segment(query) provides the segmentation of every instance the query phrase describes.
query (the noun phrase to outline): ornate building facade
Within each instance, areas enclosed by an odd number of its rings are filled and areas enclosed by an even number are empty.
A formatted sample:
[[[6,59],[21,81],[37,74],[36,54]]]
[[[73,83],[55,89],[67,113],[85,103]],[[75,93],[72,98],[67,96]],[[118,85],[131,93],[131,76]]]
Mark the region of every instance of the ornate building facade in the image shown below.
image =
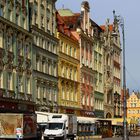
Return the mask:
[[[132,125],[132,127],[137,126],[135,125],[139,126],[140,122],[140,93],[136,92],[133,91],[127,100],[127,118],[131,120],[130,123],[131,123],[130,126]]]
[[[79,33],[80,51],[80,57],[81,81],[81,95],[82,107],[83,113],[82,111],[81,116],[94,116],[94,83],[93,85],[94,80],[93,55],[93,43],[92,34],[93,28],[91,28],[90,23],[90,9],[89,4],[87,1],[83,1],[81,5],[81,17],[80,25],[77,29],[78,35]]]
[[[36,106],[37,111],[69,113],[74,113],[79,116],[102,117],[108,118],[121,116],[122,108],[120,100],[121,88],[121,55],[120,38],[118,26],[118,22],[114,14],[114,23],[110,25],[108,20],[105,26],[99,27],[90,17],[90,7],[88,1],[83,1],[81,5],[81,13],[74,13],[68,9],[60,9],[56,15],[56,9],[55,6],[56,0],[23,0],[19,1],[9,0],[1,0],[0,7],[0,85],[0,108],[4,113],[8,110],[16,112],[34,111]]]
[[[122,109],[121,100],[121,78],[121,53],[120,40],[120,36],[118,26],[118,24],[114,16],[114,22],[113,24],[109,24],[109,18],[107,21],[105,26],[101,26],[101,27],[104,31],[104,92],[105,96],[104,101],[104,116],[105,118],[120,117]]]
[[[29,32],[29,15],[28,4],[29,3],[24,0],[20,1],[13,2],[15,1],[8,1],[2,0],[0,4],[0,58],[0,110],[3,112],[32,112],[35,110],[34,101],[33,99],[34,95],[32,87],[32,65],[31,67],[32,61],[32,41],[33,37]]]
[[[58,12],[57,14],[57,25],[58,23],[57,30],[58,28],[57,36],[59,40],[59,50],[58,69],[58,84],[59,94],[58,98],[59,112],[62,113],[69,113],[80,114],[81,105],[80,86],[80,56],[79,58],[80,49],[78,40],[74,37],[69,27],[66,26],[63,20],[59,14]]]
[[[114,117],[118,118],[121,117],[122,117],[122,110],[123,106],[121,102],[121,96],[122,84],[121,86],[122,82],[122,71],[121,73],[122,69],[122,58],[121,60],[122,52],[120,40],[120,35],[118,22],[116,17],[115,13],[114,13],[113,32],[113,33],[115,36],[112,41],[114,51],[113,55],[114,53],[113,60],[113,67],[114,65],[113,72],[113,85],[114,101]]]
[[[55,4],[56,0],[49,0],[45,1],[41,0],[30,0],[30,9],[31,15],[30,13],[31,24],[31,31],[34,36],[33,45],[33,61],[32,65],[33,69],[33,76],[34,80],[33,85],[33,91],[35,94],[34,99],[36,102],[38,112],[39,111],[59,112],[58,111],[58,105],[57,101],[58,97],[58,72],[57,74],[58,68],[57,64],[58,62],[58,40],[56,37],[56,18],[55,11],[56,13]]]
[[[95,22],[91,20],[91,25],[93,28],[93,32],[94,48],[94,55],[93,53],[94,59],[94,88],[95,86],[94,95],[94,99],[95,103],[94,101],[95,110],[94,110],[96,118],[97,117],[102,117],[103,119],[104,115],[104,87],[103,89],[104,85],[104,81],[103,77],[104,73],[104,65],[103,61],[104,62],[103,58],[104,54],[103,41],[103,32],[100,26],[98,26]]]
[[[87,1],[83,1],[81,5],[81,13],[73,13],[69,10],[67,9],[63,9],[59,10],[59,12],[65,22],[67,26],[71,27],[71,31],[75,32],[76,31],[78,33],[74,33],[75,37],[77,37],[80,45],[80,85],[81,103],[81,110],[82,110],[80,115],[83,116],[94,116],[94,82],[93,84],[94,78],[93,59],[93,51],[94,53],[93,46],[92,31],[93,31],[92,27],[90,25],[90,9],[89,4]]]

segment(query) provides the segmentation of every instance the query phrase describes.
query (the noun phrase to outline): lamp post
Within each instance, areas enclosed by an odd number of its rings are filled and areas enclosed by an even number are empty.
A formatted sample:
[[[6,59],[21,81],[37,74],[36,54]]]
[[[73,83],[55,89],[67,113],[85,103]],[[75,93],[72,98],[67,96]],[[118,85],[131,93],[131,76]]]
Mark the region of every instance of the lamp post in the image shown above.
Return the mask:
[[[123,72],[122,70],[123,74],[123,140],[129,140],[128,134],[127,131],[128,133],[127,126],[127,105],[126,90],[126,75],[125,71],[126,73],[125,62],[125,41],[124,26],[124,18],[120,16],[116,16],[115,13],[115,11],[113,11],[114,17],[120,26],[122,30],[122,35],[123,47],[122,45],[123,53]]]

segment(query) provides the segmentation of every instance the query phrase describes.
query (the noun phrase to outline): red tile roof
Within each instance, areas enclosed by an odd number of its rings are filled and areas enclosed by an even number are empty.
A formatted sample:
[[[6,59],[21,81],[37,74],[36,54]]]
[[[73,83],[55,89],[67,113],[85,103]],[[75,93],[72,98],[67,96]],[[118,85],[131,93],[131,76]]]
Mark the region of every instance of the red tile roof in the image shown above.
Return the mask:
[[[74,24],[72,25],[77,24],[78,18],[80,17],[80,13],[74,13],[74,15],[72,16],[64,16],[62,17],[64,21],[66,24],[67,25],[72,24]]]
[[[113,24],[109,25],[109,30],[112,31],[113,31]],[[100,27],[101,27],[104,32],[106,28],[106,26],[105,25],[101,25]]]
[[[75,38],[75,37],[72,33],[70,27],[65,24],[63,17],[62,18],[58,12],[56,12],[57,24],[57,28],[59,33],[60,32],[64,34],[69,37],[70,37],[74,40],[78,42],[77,38]]]
[[[78,35],[76,31],[73,31],[71,32],[74,37],[78,40],[80,39],[79,34]]]

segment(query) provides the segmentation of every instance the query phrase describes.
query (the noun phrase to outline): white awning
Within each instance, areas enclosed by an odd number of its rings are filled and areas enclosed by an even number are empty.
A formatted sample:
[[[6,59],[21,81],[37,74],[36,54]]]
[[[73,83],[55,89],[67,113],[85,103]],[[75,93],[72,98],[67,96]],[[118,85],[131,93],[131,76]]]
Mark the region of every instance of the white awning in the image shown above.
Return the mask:
[[[91,124],[95,123],[98,119],[97,118],[87,117],[77,117],[77,122],[85,124]]]

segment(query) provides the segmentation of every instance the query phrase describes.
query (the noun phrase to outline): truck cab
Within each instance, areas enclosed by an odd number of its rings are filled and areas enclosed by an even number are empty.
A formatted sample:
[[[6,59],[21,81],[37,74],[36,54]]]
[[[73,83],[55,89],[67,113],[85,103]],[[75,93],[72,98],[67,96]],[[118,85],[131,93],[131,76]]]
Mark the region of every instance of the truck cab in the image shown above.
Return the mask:
[[[73,140],[75,136],[75,133],[73,133],[74,131],[72,130],[77,130],[77,127],[74,127],[77,125],[74,125],[73,120],[74,119],[69,119],[70,116],[69,116],[65,114],[59,114],[57,115],[50,115],[48,118],[48,120],[46,128],[44,132],[44,140],[54,139],[57,140],[55,139],[62,140],[66,140],[66,138],[69,138]]]
[[[64,121],[49,121],[47,124],[46,128],[44,132],[44,139],[46,140],[51,139],[55,139],[62,140],[66,139],[66,126]]]

